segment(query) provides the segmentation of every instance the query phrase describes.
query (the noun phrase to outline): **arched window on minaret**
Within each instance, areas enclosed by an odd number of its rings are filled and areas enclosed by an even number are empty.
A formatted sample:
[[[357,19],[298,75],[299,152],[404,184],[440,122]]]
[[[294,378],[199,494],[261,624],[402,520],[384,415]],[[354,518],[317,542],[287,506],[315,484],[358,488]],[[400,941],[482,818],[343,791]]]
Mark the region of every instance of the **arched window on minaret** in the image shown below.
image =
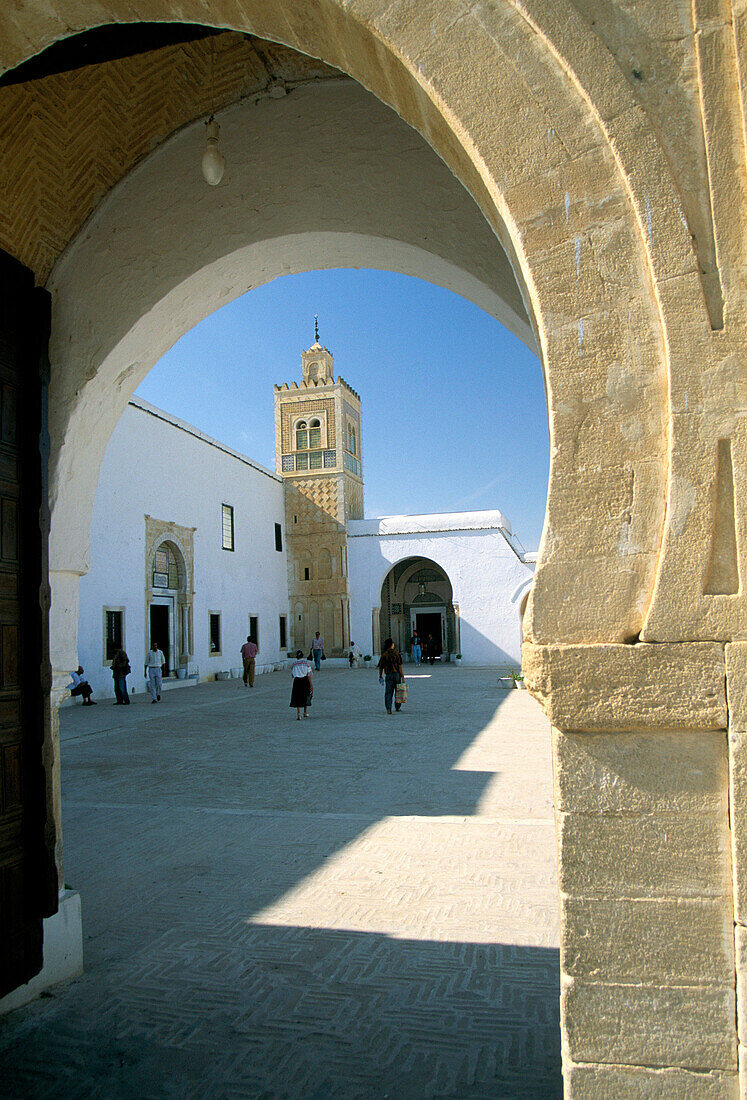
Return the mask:
[[[296,425],[296,450],[306,450],[308,447],[308,435],[307,422],[304,420],[300,420]]]
[[[321,448],[321,424],[319,419],[312,419],[309,424],[309,449]]]

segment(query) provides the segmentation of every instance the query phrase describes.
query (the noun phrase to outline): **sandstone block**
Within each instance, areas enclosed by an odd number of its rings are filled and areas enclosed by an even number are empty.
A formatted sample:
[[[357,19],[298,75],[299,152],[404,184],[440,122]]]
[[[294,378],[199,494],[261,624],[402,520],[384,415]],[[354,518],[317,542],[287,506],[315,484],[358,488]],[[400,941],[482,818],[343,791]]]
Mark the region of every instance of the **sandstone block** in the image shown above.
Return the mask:
[[[582,1062],[737,1071],[734,989],[726,986],[664,986],[660,987],[583,982],[565,978],[561,990],[561,1006],[566,1032],[567,1051],[574,1062]]]
[[[560,638],[592,649],[592,640],[602,638],[611,643],[621,642],[628,632],[640,629],[640,618],[635,609],[642,580],[654,566],[654,557],[644,560],[628,559],[625,568],[621,568],[617,551],[613,557],[598,556],[570,561],[549,561],[540,565],[535,575],[531,631],[535,644]],[[533,683],[530,688],[553,720],[547,704],[552,679],[559,676],[559,668],[554,662],[550,668],[550,657],[532,653],[527,648],[525,676],[529,673]],[[570,697],[568,688],[558,699],[557,714],[565,716],[568,708],[582,692],[579,684]],[[560,528],[562,544],[571,547],[574,540],[564,526]],[[548,547],[551,552],[556,530],[551,527]],[[553,722],[569,730],[582,727]],[[598,693],[602,682],[593,674]]]
[[[648,187],[657,197],[657,204],[639,210],[639,215],[648,228],[648,244],[655,261],[657,273],[664,279],[695,270],[696,261],[689,237],[682,224],[681,210],[670,181],[668,166],[660,148],[645,123],[645,117],[636,106],[609,120],[607,131],[617,152],[627,164],[636,166],[636,183],[646,177]],[[642,207],[643,195],[639,192],[636,197]]]
[[[559,882],[562,893],[585,897],[631,898],[730,898],[732,889],[730,843],[727,821],[723,814],[703,814],[694,817],[684,814],[630,815],[610,815],[560,814],[558,818],[559,840]]]
[[[724,733],[663,731],[643,733],[594,734],[569,734],[553,730],[557,808],[565,812],[596,813],[643,813],[670,812],[696,814],[702,812],[726,812],[728,793],[727,739]]]
[[[707,900],[697,899],[596,899],[564,897],[561,903],[563,930],[560,966],[569,976],[591,981],[622,982],[675,985],[680,984],[731,983],[734,971],[733,930],[731,907],[724,899]]]
[[[726,645],[726,672],[730,730],[742,733],[747,733],[747,642],[737,642]]]
[[[732,854],[734,869],[735,920],[747,926],[747,733],[729,732],[729,751]]]
[[[609,732],[657,729],[710,730],[725,729],[727,723],[724,646],[714,642],[671,643],[663,644],[540,645],[526,642],[523,648],[523,667],[527,687],[543,706],[554,726],[567,731]]]
[[[643,1100],[738,1100],[739,1094],[737,1074],[722,1071],[698,1072],[672,1068],[660,1069],[628,1066],[578,1065],[570,1063],[565,1068],[566,1100]]]
[[[737,983],[737,1018],[739,1039],[741,1048],[747,1047],[747,928],[737,923],[735,930],[736,969]]]

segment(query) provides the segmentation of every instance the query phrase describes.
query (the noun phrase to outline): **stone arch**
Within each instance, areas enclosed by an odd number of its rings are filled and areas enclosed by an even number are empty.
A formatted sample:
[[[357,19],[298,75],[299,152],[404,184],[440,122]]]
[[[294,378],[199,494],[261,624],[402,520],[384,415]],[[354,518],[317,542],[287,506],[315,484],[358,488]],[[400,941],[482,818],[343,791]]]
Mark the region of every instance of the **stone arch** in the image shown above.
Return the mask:
[[[151,629],[151,604],[167,601],[172,605],[168,630],[169,650],[167,657],[170,671],[189,664],[193,651],[194,611],[194,530],[146,515],[145,520],[145,562],[144,617],[147,637]],[[157,552],[165,547],[173,558],[177,575],[164,578],[156,577]]]
[[[309,569],[309,580],[315,579],[315,566],[310,551],[306,550],[300,550],[297,556],[297,563],[296,567],[298,573],[297,580],[302,583],[306,579],[304,570]]]
[[[321,602],[320,617],[320,631],[326,646],[338,648],[342,645],[342,631],[336,629],[335,617],[333,604],[330,599],[326,599]]]
[[[294,651],[304,648],[306,632],[306,616],[305,607],[302,602],[298,601],[294,604],[293,613],[293,631],[292,635]]]
[[[159,551],[165,550],[173,562],[176,572],[175,583],[171,583],[172,579],[170,567],[168,571],[169,583],[162,584],[160,587],[186,592],[188,583],[188,573],[185,555],[177,540],[172,535],[161,538],[155,545],[151,557],[151,572],[155,575],[157,571],[156,557]]]
[[[426,634],[431,633],[435,640],[439,657],[460,651],[459,616],[455,613],[453,584],[447,570],[430,557],[407,557],[387,566],[380,585],[379,635],[382,641],[390,635],[403,653],[407,651],[409,640],[420,619],[429,624]]]
[[[317,565],[317,576],[319,580],[323,580],[332,579],[333,571],[332,557],[330,551],[326,547],[322,547],[319,551]]]
[[[432,32],[443,24],[443,9],[436,3],[421,4],[404,34],[401,25],[383,14],[330,0],[311,13],[299,3],[240,20],[217,4],[212,20],[234,29],[259,34],[325,60],[353,76],[421,132],[475,198],[511,258],[535,325],[546,369],[554,450],[547,526],[530,616],[534,640],[621,641],[640,631],[649,605],[664,521],[667,439],[666,355],[659,325],[667,309],[651,290],[652,278],[668,274],[650,247],[650,231],[669,235],[685,264],[694,271],[690,245],[660,156],[661,186],[653,201],[632,170],[636,156],[630,129],[642,139],[648,134],[629,87],[570,4],[563,6],[563,18],[539,17],[509,0],[465,13],[449,30],[450,40],[470,53],[469,81],[450,64],[442,35]],[[15,63],[53,38],[100,22],[97,10],[60,1],[49,12],[36,46],[11,34],[5,53],[9,63]],[[552,612],[557,590],[575,583],[570,561],[580,554],[603,561],[604,595],[567,600],[561,623]],[[580,477],[600,502],[592,548],[574,525],[566,489]],[[630,501],[626,560],[621,563],[619,531],[609,529],[610,501],[624,496],[631,468],[639,499]],[[624,269],[635,291],[620,310],[604,277],[608,264]],[[148,4],[138,16],[202,20],[200,6],[156,4],[150,14]],[[538,221],[549,210],[557,210],[557,246],[540,246]],[[622,141],[607,125],[611,97],[617,111],[629,109],[631,126]],[[472,109],[485,87],[492,87],[501,111]],[[605,369],[615,375],[592,387],[578,384]],[[132,19],[125,5],[113,4],[112,19]],[[588,362],[588,372],[564,369],[581,356]],[[408,42],[429,41],[428,49],[411,56]],[[579,261],[563,247],[565,241],[578,243]],[[601,195],[615,217],[599,217]],[[611,400],[616,416],[602,414]],[[597,446],[612,435],[614,447]],[[552,109],[562,102],[562,116]]]
[[[693,667],[707,668],[711,711],[695,714],[692,705],[666,712],[658,698],[641,709],[637,686],[650,689],[664,646],[614,645],[621,642],[743,637],[744,601],[702,595],[698,547],[709,535],[714,510],[709,449],[733,431],[735,413],[719,409],[687,364],[701,355],[712,393],[734,348],[727,339],[715,350],[688,230],[660,143],[615,59],[570,1],[499,0],[457,9],[434,0],[404,5],[345,0],[271,2],[247,13],[226,0],[215,0],[210,17],[217,24],[280,41],[346,71],[421,133],[475,200],[512,263],[541,351],[547,383],[552,455],[547,517],[535,582],[527,609],[527,638],[541,650],[532,684],[559,728],[583,733],[561,737],[564,820],[589,816],[589,789],[569,779],[587,763],[596,775],[616,775],[620,760],[606,744],[590,762],[586,733],[663,728],[696,729],[716,752],[725,723],[723,647],[700,648]],[[71,248],[49,283],[56,297],[53,342],[53,503],[60,519],[52,546],[58,571],[54,600],[58,609],[74,608],[77,577],[86,567],[85,544],[66,557],[65,491],[77,485],[84,512],[90,488],[81,472],[80,442],[92,417],[101,416],[105,434],[136,381],[144,331],[135,329],[195,275],[176,263],[165,286],[146,270],[141,301],[103,341],[95,294],[88,313],[75,313],[84,288],[63,278],[85,253]],[[0,26],[4,63],[13,66],[59,37],[101,23],[98,0],[32,0]],[[581,696],[557,688],[555,643],[564,643],[576,661],[605,661],[628,710],[613,717],[584,681]],[[653,1081],[645,1044],[616,1035],[584,1044],[580,1028],[567,1030],[567,1057],[587,1064],[614,1051]],[[565,1022],[622,1016],[620,1000],[591,1002],[586,984],[566,974]],[[137,18],[204,20],[204,4],[197,1],[142,0]],[[632,1085],[625,1066],[574,1067],[591,1073],[590,1095],[618,1094]],[[732,1067],[734,1005],[726,1004],[731,1030],[717,1024],[723,1046],[683,1065]],[[566,958],[609,960],[602,933],[586,938],[570,931]],[[645,969],[614,991],[641,988],[659,1011],[653,1032],[668,1014]],[[657,934],[627,893],[620,900],[641,944]],[[678,1034],[657,1044],[660,1066],[683,1066]],[[565,895],[579,922],[596,928],[585,898]],[[125,21],[136,18],[127,0],[110,0],[108,18]],[[571,856],[568,873],[581,864],[570,827],[560,834]],[[666,742],[631,734],[642,756]],[[681,749],[667,741],[667,769]],[[690,986],[689,1001],[712,1011]],[[724,891],[714,858],[708,872]],[[645,778],[630,788],[650,797]],[[81,342],[72,350],[65,338],[77,332]],[[689,403],[702,402],[703,414],[691,413]],[[672,603],[666,589],[688,595]],[[643,1003],[628,999],[634,1016]],[[72,664],[64,652],[59,669]]]

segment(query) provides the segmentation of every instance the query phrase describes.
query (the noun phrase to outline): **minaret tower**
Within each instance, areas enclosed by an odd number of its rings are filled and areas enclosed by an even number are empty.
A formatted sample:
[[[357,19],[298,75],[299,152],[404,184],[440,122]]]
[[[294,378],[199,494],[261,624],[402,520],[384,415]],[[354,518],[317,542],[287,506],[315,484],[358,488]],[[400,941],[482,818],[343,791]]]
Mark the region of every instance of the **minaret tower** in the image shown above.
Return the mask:
[[[363,487],[361,453],[361,398],[341,377],[334,378],[332,353],[319,342],[318,319],[315,315],[315,343],[301,353],[302,381],[274,386],[275,412],[276,468],[284,481],[286,521],[285,527],[292,617],[291,645],[307,652],[315,631],[320,630],[328,655],[343,655],[350,643],[346,520],[363,518]]]

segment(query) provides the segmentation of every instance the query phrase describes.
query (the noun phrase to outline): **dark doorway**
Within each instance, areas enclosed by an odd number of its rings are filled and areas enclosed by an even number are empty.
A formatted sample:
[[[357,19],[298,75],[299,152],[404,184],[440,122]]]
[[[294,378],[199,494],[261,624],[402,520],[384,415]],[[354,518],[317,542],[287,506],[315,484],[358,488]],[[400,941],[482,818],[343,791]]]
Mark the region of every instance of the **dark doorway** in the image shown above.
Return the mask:
[[[49,738],[48,564],[47,559],[48,514],[47,463],[49,441],[46,418],[46,400],[49,371],[47,355],[51,300],[48,292],[34,288],[34,274],[0,250],[0,714],[0,998],[42,970],[43,918],[57,912],[58,888],[53,817],[47,814],[48,775],[45,771],[45,743]]]
[[[416,628],[423,644],[423,657],[440,657],[442,653],[442,621],[440,613],[416,613]]]
[[[163,669],[163,677],[168,676],[170,671],[169,666],[170,645],[169,622],[169,610],[168,606],[152,604],[150,608],[150,633],[151,645],[156,641],[165,656],[165,663]]]

